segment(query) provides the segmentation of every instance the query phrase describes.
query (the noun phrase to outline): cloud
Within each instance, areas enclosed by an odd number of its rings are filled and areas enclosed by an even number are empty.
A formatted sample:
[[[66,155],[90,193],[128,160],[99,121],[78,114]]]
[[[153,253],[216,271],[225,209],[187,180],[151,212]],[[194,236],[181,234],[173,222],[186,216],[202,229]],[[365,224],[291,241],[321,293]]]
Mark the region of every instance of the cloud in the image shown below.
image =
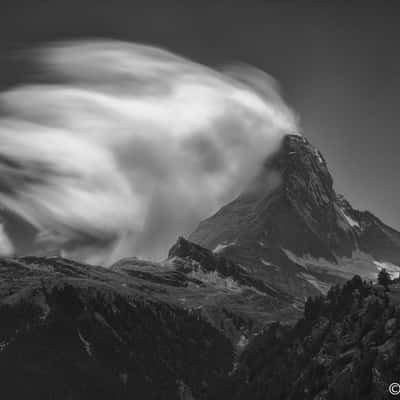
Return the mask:
[[[0,256],[9,256],[13,254],[14,252],[14,248],[6,233],[2,224],[0,224]]]
[[[283,135],[296,129],[296,117],[283,101],[273,79],[261,71],[245,66],[234,66],[221,73],[158,48],[113,41],[79,41],[51,45],[35,51],[35,58],[48,78],[48,83],[19,86],[0,94],[0,204],[38,229],[36,247],[51,245],[62,250],[67,256],[86,261],[106,263],[115,258],[133,254],[161,258],[177,235],[189,232],[199,221],[236,195],[257,171],[265,157],[276,150]]]

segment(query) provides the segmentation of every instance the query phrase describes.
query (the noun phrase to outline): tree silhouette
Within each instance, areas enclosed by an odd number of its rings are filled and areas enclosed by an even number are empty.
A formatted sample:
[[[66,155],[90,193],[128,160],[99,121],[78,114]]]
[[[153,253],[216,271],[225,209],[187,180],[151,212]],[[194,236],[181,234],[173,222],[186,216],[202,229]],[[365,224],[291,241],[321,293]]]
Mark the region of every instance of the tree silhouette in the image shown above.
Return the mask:
[[[386,287],[391,283],[391,279],[390,275],[386,269],[384,268],[382,268],[379,273],[378,276],[378,283],[383,286]]]

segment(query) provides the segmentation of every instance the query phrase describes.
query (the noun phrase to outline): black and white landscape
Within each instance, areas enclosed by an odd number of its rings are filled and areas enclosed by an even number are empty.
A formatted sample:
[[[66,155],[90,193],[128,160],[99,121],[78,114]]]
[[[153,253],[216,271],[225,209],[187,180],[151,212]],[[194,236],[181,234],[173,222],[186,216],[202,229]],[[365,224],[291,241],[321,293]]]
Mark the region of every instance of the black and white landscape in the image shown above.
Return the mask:
[[[103,399],[174,400],[380,400],[398,394],[400,375],[400,222],[397,206],[400,196],[398,181],[398,119],[393,111],[398,103],[398,73],[388,64],[398,62],[394,47],[396,7],[317,4],[300,6],[272,2],[182,4],[97,3],[8,1],[0,18],[0,229],[0,398],[7,400],[99,400]],[[266,73],[271,71],[283,85],[284,96],[276,79]]]

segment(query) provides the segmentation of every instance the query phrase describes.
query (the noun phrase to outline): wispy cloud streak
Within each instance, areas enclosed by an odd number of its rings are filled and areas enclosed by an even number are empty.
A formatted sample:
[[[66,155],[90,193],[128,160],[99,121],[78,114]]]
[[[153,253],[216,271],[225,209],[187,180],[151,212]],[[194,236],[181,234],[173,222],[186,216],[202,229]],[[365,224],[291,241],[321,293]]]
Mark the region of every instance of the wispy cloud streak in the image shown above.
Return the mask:
[[[107,263],[112,258],[133,254],[160,258],[177,235],[193,228],[197,221],[211,213],[237,193],[256,172],[265,157],[276,149],[283,134],[296,129],[296,118],[283,101],[272,78],[254,68],[239,66],[219,72],[157,48],[112,41],[82,41],[56,44],[41,49],[35,53],[49,83],[20,86],[0,94],[0,204],[36,227],[38,231],[35,246],[52,245],[63,250],[68,256],[86,261]]]

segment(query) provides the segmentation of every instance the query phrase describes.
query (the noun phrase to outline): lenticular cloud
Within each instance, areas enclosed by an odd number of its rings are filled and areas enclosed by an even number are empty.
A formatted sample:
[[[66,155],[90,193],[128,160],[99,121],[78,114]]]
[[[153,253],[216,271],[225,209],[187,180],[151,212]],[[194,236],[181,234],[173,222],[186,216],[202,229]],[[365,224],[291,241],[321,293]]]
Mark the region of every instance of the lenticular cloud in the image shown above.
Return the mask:
[[[162,257],[178,234],[184,234],[194,228],[197,222],[237,194],[249,178],[254,175],[265,157],[276,149],[283,134],[296,129],[296,120],[292,112],[283,102],[272,79],[267,75],[253,68],[241,66],[219,72],[157,48],[118,42],[88,41],[56,44],[38,50],[35,55],[49,83],[25,85],[0,93],[0,206],[37,230],[31,250],[55,248],[67,256],[80,260],[107,264],[113,258],[131,255]],[[18,246],[10,244],[5,232],[1,229],[0,252],[18,251]]]

